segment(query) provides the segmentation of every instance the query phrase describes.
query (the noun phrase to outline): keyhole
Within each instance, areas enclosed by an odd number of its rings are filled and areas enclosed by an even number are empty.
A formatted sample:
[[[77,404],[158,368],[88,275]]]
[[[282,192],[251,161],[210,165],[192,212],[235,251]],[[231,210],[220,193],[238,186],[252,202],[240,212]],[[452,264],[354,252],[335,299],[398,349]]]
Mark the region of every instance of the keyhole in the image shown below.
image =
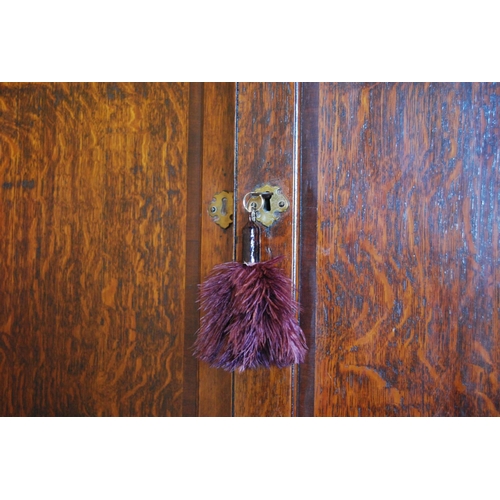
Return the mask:
[[[223,197],[225,198],[222,198],[221,208],[220,210],[222,215],[225,216],[227,213],[227,198]]]
[[[264,211],[269,212],[271,211],[271,205],[270,200],[272,196],[272,193],[262,193],[263,205],[262,207]]]

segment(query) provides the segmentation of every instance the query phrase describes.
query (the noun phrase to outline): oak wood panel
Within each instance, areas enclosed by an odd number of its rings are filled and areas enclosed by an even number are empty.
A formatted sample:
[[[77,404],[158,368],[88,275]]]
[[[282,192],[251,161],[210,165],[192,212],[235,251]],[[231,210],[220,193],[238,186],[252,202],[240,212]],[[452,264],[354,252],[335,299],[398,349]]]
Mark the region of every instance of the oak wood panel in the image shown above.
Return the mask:
[[[499,86],[490,84],[321,84],[319,94],[319,123],[317,273],[315,415],[405,416],[500,415],[499,372],[498,292],[499,114]]]
[[[108,84],[33,84],[3,85],[0,89],[1,198],[0,287],[0,414],[8,415],[182,415],[182,399],[185,262],[187,127],[189,90],[187,84]]]
[[[40,239],[42,234],[38,220],[43,218],[50,226],[53,216],[53,207],[43,207],[40,198],[45,190],[52,190],[53,178],[49,170],[42,184],[41,174],[43,167],[43,140],[50,131],[50,123],[54,121],[54,113],[41,116],[40,109],[44,108],[48,99],[46,86],[39,86],[36,92],[30,92],[25,85],[2,85],[0,97],[1,121],[0,131],[1,199],[0,222],[0,374],[0,402],[2,415],[29,414],[41,407],[40,399],[51,400],[53,388],[40,384],[52,359],[46,359],[43,339],[39,333],[38,325],[45,315],[43,308],[30,306],[36,297],[39,304],[46,301],[46,294],[39,286],[39,281],[43,279],[44,271],[36,257],[41,251]],[[34,333],[30,331],[31,324],[35,329]],[[28,331],[28,335],[20,335],[24,331]]]
[[[294,245],[294,233],[297,229],[293,214],[298,202],[296,198],[297,169],[294,168],[296,145],[296,87],[289,83],[239,83],[237,95],[236,150],[237,158],[236,169],[236,197],[237,217],[236,221],[237,241],[237,257],[241,261],[241,230],[248,219],[248,214],[243,210],[241,203],[245,194],[257,187],[269,183],[280,186],[290,202],[290,209],[282,216],[281,220],[262,232],[262,261],[281,254],[287,257],[283,264],[284,270],[291,276],[295,250]],[[294,410],[295,376],[294,368],[279,369],[273,368],[269,370],[250,370],[234,376],[234,416],[290,416]]]
[[[308,342],[308,351],[304,363],[299,366],[297,390],[298,394],[297,416],[314,417],[316,312],[317,308],[317,265],[316,258],[317,236],[318,206],[318,165],[319,143],[319,83],[301,83],[300,118],[300,155],[301,169],[300,190],[301,196],[300,219],[300,253],[299,268],[300,302],[302,307],[300,313],[300,323]]]
[[[221,191],[233,192],[234,188],[234,139],[235,117],[235,83],[204,83],[203,157],[201,224],[202,231],[200,273],[204,278],[215,265],[233,260],[234,224],[224,230],[212,221],[208,214],[208,207],[214,195]],[[232,375],[222,370],[211,368],[207,363],[199,362],[199,416],[219,416],[223,417],[232,415]]]
[[[193,357],[192,350],[196,332],[199,327],[199,313],[197,304],[198,288],[200,279],[201,211],[202,147],[204,96],[203,83],[190,83],[189,88],[188,145],[186,199],[186,248],[185,271],[185,306],[184,339],[183,390],[183,404],[182,415],[191,417],[199,415],[199,373],[197,360]]]

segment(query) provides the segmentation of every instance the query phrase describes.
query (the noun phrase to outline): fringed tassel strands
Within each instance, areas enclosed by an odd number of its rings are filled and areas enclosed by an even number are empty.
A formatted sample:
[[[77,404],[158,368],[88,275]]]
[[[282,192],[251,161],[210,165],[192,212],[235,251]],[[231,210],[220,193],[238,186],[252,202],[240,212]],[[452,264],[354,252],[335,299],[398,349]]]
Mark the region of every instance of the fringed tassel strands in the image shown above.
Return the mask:
[[[292,298],[292,282],[276,264],[284,257],[277,257],[261,264],[254,250],[250,263],[230,262],[216,265],[200,288],[200,300],[201,308],[204,312],[194,347],[195,356],[215,367],[230,371],[272,366],[283,367],[303,362],[307,349],[305,338],[296,318],[299,308],[298,303]],[[246,229],[256,227],[253,214],[252,219]]]
[[[252,265],[230,262],[215,266],[201,287],[200,298],[201,306],[205,313],[201,320],[201,325],[195,345],[195,355],[212,366],[230,371],[272,366],[285,367],[295,363],[303,363],[307,348],[304,335],[295,317],[299,308],[297,302],[292,299],[291,281],[276,264],[283,257],[277,257],[269,261]]]

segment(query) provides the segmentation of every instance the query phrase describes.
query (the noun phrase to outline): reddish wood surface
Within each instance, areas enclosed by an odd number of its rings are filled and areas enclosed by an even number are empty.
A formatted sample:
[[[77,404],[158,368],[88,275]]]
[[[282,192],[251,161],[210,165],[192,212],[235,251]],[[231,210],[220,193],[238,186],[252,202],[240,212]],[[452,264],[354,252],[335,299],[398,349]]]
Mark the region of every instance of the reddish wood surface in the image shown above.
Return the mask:
[[[317,169],[318,203],[317,262],[316,272],[315,377],[314,412],[316,416],[498,416],[500,412],[499,368],[500,364],[498,254],[499,222],[499,149],[500,87],[492,84],[321,84],[319,88],[318,157]]]
[[[220,191],[234,191],[234,137],[235,107],[235,83],[204,83],[203,156],[202,204],[201,211],[201,249],[200,274],[203,279],[215,265],[233,260],[234,232],[234,224],[223,230],[208,216],[208,207],[214,195]],[[232,416],[232,375],[225,371],[212,368],[207,363],[199,362],[199,416]]]
[[[283,214],[282,218],[267,230],[263,230],[262,243],[262,260],[267,260],[274,256],[282,254],[288,257],[283,264],[284,270],[291,275],[294,256],[293,234],[297,229],[293,214],[298,201],[294,195],[294,186],[298,179],[294,168],[296,140],[295,117],[296,92],[293,84],[285,83],[238,83],[237,126],[236,202],[237,212],[236,229],[238,237],[237,257],[241,260],[241,230],[248,219],[248,215],[243,209],[241,203],[245,194],[267,183],[280,186],[290,202],[291,208]],[[251,370],[234,376],[234,416],[291,416],[294,407],[295,379],[294,368],[274,369],[268,370]]]
[[[22,84],[0,84],[0,415],[44,415],[359,416],[500,416],[499,160],[500,87],[493,84],[309,84],[248,83],[232,84]],[[216,263],[242,257],[239,238],[247,217],[240,204],[245,193],[268,182],[282,187],[292,206],[282,219],[263,234],[263,260],[284,253],[283,269],[300,282],[301,321],[310,349],[305,365],[286,369],[258,370],[232,375],[197,363],[190,350],[198,323],[197,284]],[[234,226],[222,231],[205,212],[214,193],[234,186],[237,211]]]
[[[186,204],[189,85],[185,84],[13,84],[0,86],[0,415],[182,415]]]
[[[300,255],[299,266],[300,302],[302,306],[300,314],[300,323],[308,342],[308,353],[304,363],[298,367],[298,394],[297,415],[310,417],[314,415],[315,373],[315,350],[317,295],[316,281],[318,272],[316,260],[318,209],[318,192],[319,116],[319,83],[302,83],[301,88],[300,115],[301,175],[300,190],[301,196],[300,219]]]
[[[186,247],[184,296],[185,306],[183,339],[184,345],[183,374],[183,402],[182,415],[191,417],[199,415],[199,373],[197,360],[192,356],[192,346],[195,340],[195,334],[199,326],[199,312],[197,303],[198,289],[200,278],[200,256],[202,211],[201,202],[201,183],[203,166],[202,149],[204,101],[204,85],[200,83],[190,83],[189,88],[188,144],[186,198],[186,222],[185,243]]]

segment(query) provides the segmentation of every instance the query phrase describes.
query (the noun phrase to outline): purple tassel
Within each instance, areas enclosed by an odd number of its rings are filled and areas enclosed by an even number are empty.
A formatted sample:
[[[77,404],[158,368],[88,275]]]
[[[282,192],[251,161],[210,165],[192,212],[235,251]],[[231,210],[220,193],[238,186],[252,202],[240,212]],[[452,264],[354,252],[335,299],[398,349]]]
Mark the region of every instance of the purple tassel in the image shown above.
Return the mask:
[[[200,304],[204,314],[194,347],[194,353],[197,358],[208,363],[212,366],[229,371],[275,366],[280,368],[304,361],[307,348],[305,337],[296,318],[299,308],[298,304],[292,297],[292,282],[276,264],[284,257],[276,257],[269,261],[252,264],[242,264],[235,261],[216,265],[200,288]]]

